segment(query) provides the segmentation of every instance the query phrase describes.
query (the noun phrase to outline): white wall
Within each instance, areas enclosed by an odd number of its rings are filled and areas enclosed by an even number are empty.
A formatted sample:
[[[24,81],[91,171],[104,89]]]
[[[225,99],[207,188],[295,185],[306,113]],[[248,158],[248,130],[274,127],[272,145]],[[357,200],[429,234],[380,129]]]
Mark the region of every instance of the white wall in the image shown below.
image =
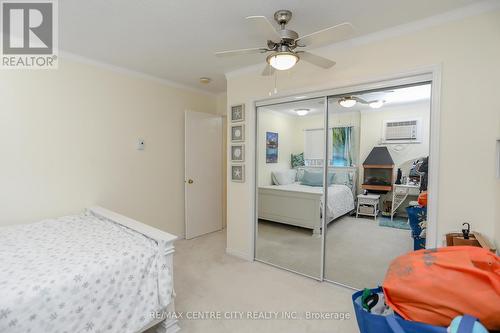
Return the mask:
[[[184,113],[186,109],[215,113],[216,106],[215,97],[92,66],[61,59],[60,69],[51,71],[1,71],[0,76],[0,150],[2,158],[0,177],[0,225],[34,222],[40,219],[76,213],[91,205],[98,204],[178,235],[184,235]],[[135,150],[138,138],[145,139],[146,147],[144,151]]]
[[[286,80],[278,80],[280,94],[285,95],[319,89],[340,87],[397,75],[423,66],[442,65],[442,78],[439,177],[438,234],[442,235],[447,231],[459,228],[461,222],[470,221],[475,229],[492,238],[495,233],[495,220],[498,226],[498,188],[500,184],[495,178],[495,140],[499,135],[500,99],[483,98],[485,96],[498,96],[498,81],[500,77],[500,10],[485,13],[458,19],[404,34],[387,34],[384,40],[366,39],[357,43],[347,43],[340,47],[325,48],[316,52],[336,60],[338,64],[331,70],[318,70],[301,62]],[[254,213],[253,144],[254,137],[250,134],[247,140],[247,181],[243,183],[228,183],[228,251],[252,258],[253,241],[252,237]],[[254,101],[267,98],[270,78],[260,76],[258,67],[228,74],[228,104],[246,103],[248,111],[247,127],[255,127],[255,115],[252,109]]]

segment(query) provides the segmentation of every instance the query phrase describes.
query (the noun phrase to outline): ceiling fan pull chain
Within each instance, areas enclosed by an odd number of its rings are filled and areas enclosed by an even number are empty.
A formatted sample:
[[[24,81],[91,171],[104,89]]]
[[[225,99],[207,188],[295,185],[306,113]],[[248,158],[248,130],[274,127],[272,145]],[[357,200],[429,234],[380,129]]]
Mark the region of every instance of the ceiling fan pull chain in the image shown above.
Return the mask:
[[[278,93],[277,84],[277,79],[278,73],[276,70],[275,75],[274,90],[274,94],[277,94]]]

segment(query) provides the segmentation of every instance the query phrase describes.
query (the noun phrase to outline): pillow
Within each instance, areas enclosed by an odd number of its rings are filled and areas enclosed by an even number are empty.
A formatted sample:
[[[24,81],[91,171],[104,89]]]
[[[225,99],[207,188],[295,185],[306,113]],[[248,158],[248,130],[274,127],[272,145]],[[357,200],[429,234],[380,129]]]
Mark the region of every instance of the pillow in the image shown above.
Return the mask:
[[[342,184],[344,185],[349,183],[348,180],[348,174],[346,173],[334,173],[333,178],[333,183],[336,184]]]
[[[304,153],[299,153],[301,154],[296,154],[298,155],[291,154],[291,164],[292,168],[296,168],[298,167],[305,166]]]
[[[304,173],[302,177],[301,183],[302,185],[313,186],[318,187],[323,186],[323,172],[313,171],[304,170]]]
[[[290,169],[292,170],[288,170],[276,171],[272,172],[272,178],[273,184],[278,185],[286,185],[294,183],[295,181],[297,171]]]
[[[304,168],[297,168],[296,181],[301,182],[304,174],[305,170]]]

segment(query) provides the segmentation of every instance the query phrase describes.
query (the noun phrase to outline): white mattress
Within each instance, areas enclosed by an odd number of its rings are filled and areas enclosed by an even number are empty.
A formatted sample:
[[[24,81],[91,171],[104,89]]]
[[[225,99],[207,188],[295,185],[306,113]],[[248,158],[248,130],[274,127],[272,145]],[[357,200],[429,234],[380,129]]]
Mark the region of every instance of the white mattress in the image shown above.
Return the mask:
[[[329,187],[327,199],[327,211],[328,221],[331,221],[353,210],[354,208],[354,198],[351,189],[345,185],[334,184]],[[323,193],[323,187],[316,187],[304,185],[296,183],[285,185],[280,185],[260,186],[260,188],[265,188],[277,190],[291,191],[305,193]],[[322,205],[324,200],[322,199]],[[322,207],[320,207],[321,211]]]
[[[34,224],[0,228],[0,332],[14,333],[19,332],[136,332],[152,321],[150,312],[163,309],[171,302],[172,280],[164,255],[159,253],[156,242],[130,229],[89,214],[78,215],[42,221]]]

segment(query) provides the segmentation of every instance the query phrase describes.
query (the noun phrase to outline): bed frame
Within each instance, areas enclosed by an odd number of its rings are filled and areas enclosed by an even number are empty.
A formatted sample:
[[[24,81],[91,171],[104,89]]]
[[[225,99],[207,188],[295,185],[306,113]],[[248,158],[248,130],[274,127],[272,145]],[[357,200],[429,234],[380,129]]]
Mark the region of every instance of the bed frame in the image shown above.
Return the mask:
[[[264,220],[286,224],[305,228],[313,230],[313,236],[320,236],[322,224],[320,208],[323,194],[319,193],[305,193],[265,187],[258,187],[258,218]],[[354,200],[356,199],[357,179],[357,167],[342,168],[338,167],[328,169],[337,173],[347,173],[352,175],[352,183],[350,187]],[[334,221],[332,217],[327,223]]]
[[[101,207],[93,207],[88,209],[88,211],[96,216],[102,217],[136,231],[158,242],[160,246],[160,251],[166,256],[169,269],[173,275],[173,261],[174,247],[173,243],[178,237],[168,233],[124,216]],[[180,330],[177,319],[166,317],[168,318],[154,319],[137,333],[145,332],[147,330],[157,325],[156,332],[159,333],[174,333]],[[175,294],[173,291],[172,301],[162,313],[171,314],[175,312],[174,298]]]

